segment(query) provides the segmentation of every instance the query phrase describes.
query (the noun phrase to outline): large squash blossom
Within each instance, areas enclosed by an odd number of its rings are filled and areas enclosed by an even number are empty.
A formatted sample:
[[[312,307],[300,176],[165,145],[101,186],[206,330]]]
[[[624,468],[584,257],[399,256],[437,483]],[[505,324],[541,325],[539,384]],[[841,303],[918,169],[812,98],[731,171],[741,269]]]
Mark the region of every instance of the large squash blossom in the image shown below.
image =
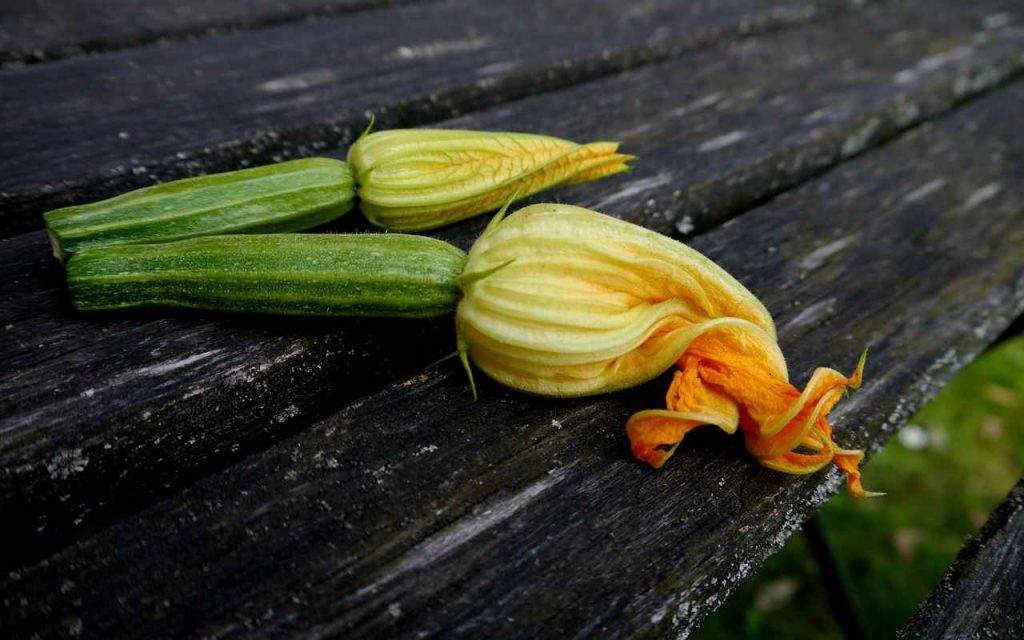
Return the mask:
[[[398,129],[363,135],[350,149],[348,159],[356,174],[361,210],[370,222],[380,227],[397,231],[418,231],[436,228],[498,208],[513,198],[522,198],[554,186],[587,182],[625,171],[632,156],[617,153],[618,142],[596,142],[582,145],[553,137],[521,133],[452,130]]]
[[[817,368],[802,393],[791,384],[771,316],[758,299],[729,274],[699,252],[660,234],[590,210],[566,205],[543,204],[527,207],[507,218],[497,217],[471,249],[462,279],[463,296],[456,315],[460,353],[499,382],[533,394],[564,397],[597,394],[633,386],[654,378],[674,365],[677,369],[663,409],[641,411],[628,420],[627,431],[634,455],[656,468],[664,464],[692,428],[712,424],[729,433],[741,430],[748,450],[765,466],[792,474],[810,473],[832,462],[846,473],[852,493],[864,497],[858,466],[864,453],[835,446],[827,416],[845,389],[861,385],[864,357],[849,378],[831,369]]]

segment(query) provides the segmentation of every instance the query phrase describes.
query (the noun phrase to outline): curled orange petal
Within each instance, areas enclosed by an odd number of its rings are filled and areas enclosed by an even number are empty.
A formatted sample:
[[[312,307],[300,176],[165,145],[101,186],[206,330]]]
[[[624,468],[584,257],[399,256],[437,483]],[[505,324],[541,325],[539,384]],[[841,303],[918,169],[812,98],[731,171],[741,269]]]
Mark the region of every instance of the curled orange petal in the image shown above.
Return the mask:
[[[876,497],[886,495],[882,492],[875,492],[865,491],[861,484],[861,474],[859,470],[859,465],[864,456],[863,450],[846,450],[837,448],[834,460],[836,466],[846,473],[849,490],[856,497]]]
[[[748,450],[763,466],[791,474],[810,474],[832,462],[847,475],[851,493],[859,497],[878,495],[862,490],[859,467],[864,452],[838,448],[832,438],[832,430],[827,417],[846,389],[860,387],[867,352],[862,356],[853,374],[847,376],[828,368],[817,368],[801,393],[788,382],[786,371],[769,358],[760,357],[761,350],[749,336],[738,336],[733,332],[712,331],[693,340],[677,364],[679,369],[666,396],[667,411],[637,413],[629,422],[627,429],[634,456],[659,468],[675,450],[685,433],[696,427],[703,414],[729,415],[728,405],[736,416]],[[713,424],[729,430],[722,420],[711,419],[700,424]]]
[[[674,412],[661,410],[648,410],[634,414],[627,424],[627,434],[631,442],[631,449],[634,456],[655,468],[660,468],[671,456],[689,430],[704,425],[702,421],[688,419]]]
[[[665,398],[670,410],[648,410],[635,413],[627,424],[627,432],[634,456],[656,468],[660,468],[674,452],[686,434],[694,428],[705,425],[715,425],[727,433],[735,433],[739,423],[738,407],[730,399],[704,384],[698,377],[696,367],[689,367],[675,372],[674,379]]]

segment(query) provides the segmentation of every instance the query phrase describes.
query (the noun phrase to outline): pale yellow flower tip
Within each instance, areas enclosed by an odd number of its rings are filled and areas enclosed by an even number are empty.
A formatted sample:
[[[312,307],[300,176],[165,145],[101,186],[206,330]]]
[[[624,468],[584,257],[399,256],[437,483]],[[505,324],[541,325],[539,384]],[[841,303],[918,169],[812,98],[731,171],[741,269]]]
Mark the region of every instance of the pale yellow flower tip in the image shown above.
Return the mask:
[[[635,157],[618,153],[618,142],[597,142],[583,145],[552,137],[520,133],[453,130],[410,129],[385,131],[362,136],[350,149],[348,159],[356,174],[361,209],[368,220],[377,226],[396,231],[420,231],[439,227],[498,208],[514,196],[524,198],[550,187],[591,181],[628,170],[627,163]]]
[[[491,377],[513,388],[545,396],[584,396],[625,388],[650,380],[672,366],[695,338],[710,331],[731,335],[776,368],[785,371],[785,363],[775,341],[775,328],[768,312],[755,296],[717,265],[693,249],[660,234],[602,214],[569,205],[543,204],[531,206],[492,224],[471,249],[462,281],[463,295],[456,314],[458,336],[472,362]]]

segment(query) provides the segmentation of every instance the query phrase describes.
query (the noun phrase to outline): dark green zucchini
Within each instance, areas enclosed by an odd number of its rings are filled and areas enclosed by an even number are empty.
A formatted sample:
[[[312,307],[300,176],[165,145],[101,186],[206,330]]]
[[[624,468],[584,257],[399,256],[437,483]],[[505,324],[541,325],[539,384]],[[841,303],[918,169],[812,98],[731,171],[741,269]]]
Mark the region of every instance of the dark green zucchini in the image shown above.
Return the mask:
[[[67,278],[73,304],[79,311],[161,306],[291,315],[328,316],[428,317],[453,313],[458,299],[457,281],[466,259],[461,249],[432,238],[398,234],[273,234],[257,235],[211,236],[163,244],[113,246],[83,250],[73,255],[67,265]]]
[[[330,158],[309,158],[249,169],[187,179],[151,186],[98,202],[50,211],[44,217],[57,259],[84,248],[124,244],[167,242],[201,236],[240,233],[282,233],[312,228],[342,216],[352,208],[355,195],[354,175],[347,163]]]

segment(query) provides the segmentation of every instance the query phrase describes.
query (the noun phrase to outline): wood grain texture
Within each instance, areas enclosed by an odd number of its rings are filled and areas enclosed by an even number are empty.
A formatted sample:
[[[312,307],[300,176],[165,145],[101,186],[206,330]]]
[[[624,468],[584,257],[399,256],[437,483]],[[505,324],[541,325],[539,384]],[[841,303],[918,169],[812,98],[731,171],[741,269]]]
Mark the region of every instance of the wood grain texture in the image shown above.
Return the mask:
[[[960,552],[956,561],[930,596],[920,607],[908,625],[899,635],[902,640],[963,639],[1000,639],[1015,640],[1024,637],[1024,476],[993,513],[979,533],[969,539]]]
[[[247,0],[243,2],[209,2],[202,0],[151,3],[138,0],[6,0],[0,7],[0,63],[31,63],[82,53],[111,50],[123,47],[200,35],[211,35],[228,30],[257,27],[395,4],[403,0]]]
[[[51,259],[43,233],[0,240],[0,328],[0,510],[15,515],[6,532],[18,541],[19,554],[3,556],[3,565],[28,562],[100,527],[114,515],[144,506],[182,486],[290,435],[315,419],[447,355],[454,341],[451,322],[378,322],[290,320],[174,313],[75,315],[67,308],[61,267]],[[990,1],[967,10],[940,12],[917,7],[875,9],[829,24],[765,36],[566,90],[527,99],[444,123],[450,126],[543,131],[579,139],[617,137],[642,158],[631,175],[542,195],[603,210],[668,233],[707,228],[728,216],[693,193],[711,183],[736,203],[780,191],[840,160],[847,139],[870,146],[964,99],[956,90],[980,78],[993,82],[1007,74],[1019,56],[1019,34],[1013,30],[983,30],[981,17],[1009,4]],[[485,223],[483,218],[438,233],[466,249]],[[972,52],[944,65],[932,61],[968,45]],[[897,83],[892,79],[907,69],[917,70],[911,82]],[[585,117],[567,105],[588,105]],[[871,135],[863,136],[864,123],[875,121]]]
[[[51,634],[72,627],[86,635],[136,637],[180,634],[256,637],[296,634],[354,637],[595,635],[606,637],[687,635],[836,489],[840,479],[834,471],[797,479],[756,467],[737,440],[710,430],[690,436],[661,473],[630,459],[622,428],[630,412],[660,404],[665,380],[625,393],[575,401],[537,400],[483,382],[480,402],[473,402],[457,363],[450,358],[358,402],[302,432],[28,569],[12,572],[0,589],[3,616],[16,634]],[[1024,116],[1024,84],[1017,83],[857,159],[695,240],[692,244],[738,276],[774,311],[794,379],[803,381],[816,364],[850,368],[864,345],[872,347],[866,385],[834,412],[840,444],[875,448],[1024,309],[1024,267],[1018,250],[1024,241],[1024,194],[1014,187],[1024,176],[1019,130]]]
[[[674,0],[655,0],[624,7],[616,0],[514,0],[506,2],[465,1],[396,7],[158,47],[134,49],[0,71],[0,234],[38,228],[44,210],[94,200],[161,180],[343,149],[365,127],[372,111],[381,127],[422,124],[485,106],[598,77],[746,34],[824,18],[858,3],[853,0],[698,0],[681,9]]]

